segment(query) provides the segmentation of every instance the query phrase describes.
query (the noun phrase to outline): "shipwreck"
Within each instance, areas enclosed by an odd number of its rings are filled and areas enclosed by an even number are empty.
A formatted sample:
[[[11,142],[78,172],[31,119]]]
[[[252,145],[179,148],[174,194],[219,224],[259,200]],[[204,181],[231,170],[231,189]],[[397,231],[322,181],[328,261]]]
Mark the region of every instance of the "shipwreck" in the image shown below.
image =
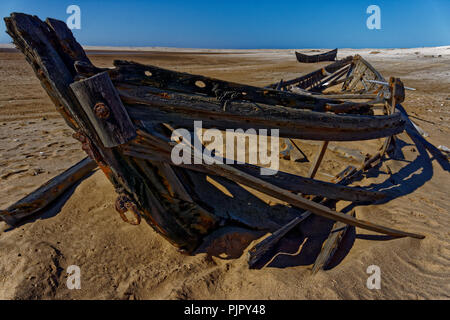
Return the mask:
[[[249,266],[255,268],[261,265],[260,261],[281,238],[313,216],[319,216],[333,221],[343,231],[331,232],[314,265],[314,271],[325,265],[338,245],[346,226],[354,226],[394,237],[410,237],[422,239],[423,235],[403,231],[358,219],[353,213],[335,211],[335,205],[338,200],[372,203],[384,198],[384,192],[349,186],[357,176],[378,164],[395,141],[395,136],[410,127],[407,117],[396,108],[405,98],[405,87],[400,79],[392,78],[387,81],[361,56],[347,57],[309,74],[287,81],[281,81],[262,88],[125,61],[114,61],[114,68],[99,68],[93,65],[64,22],[48,18],[45,22],[36,17],[20,13],[14,13],[5,19],[7,30],[17,48],[24,54],[48,94],[89,157],[0,213],[0,217],[10,225],[15,225],[25,218],[42,210],[68,188],[97,166],[102,170],[117,192],[116,209],[124,221],[137,225],[143,219],[172,244],[187,253],[194,253],[208,236],[227,226],[236,226],[271,234],[249,251]],[[248,164],[174,164],[171,160],[171,149],[178,143],[170,138],[176,128],[192,128],[195,120],[202,120],[204,128],[229,129],[279,129],[280,138],[290,145],[293,138],[322,141],[307,177],[281,172],[272,175],[260,175],[260,166]],[[385,142],[374,153],[366,157],[359,167],[348,166],[331,183],[314,179],[330,141],[361,141],[383,138]],[[244,185],[286,203],[273,209],[254,206],[239,196],[221,202],[217,191],[207,182],[207,177],[212,177],[238,194]]]
[[[311,55],[304,54],[299,52],[295,52],[296,57],[298,62],[303,63],[313,63],[327,61],[335,61],[336,59],[338,49],[337,48],[324,53],[315,54]]]

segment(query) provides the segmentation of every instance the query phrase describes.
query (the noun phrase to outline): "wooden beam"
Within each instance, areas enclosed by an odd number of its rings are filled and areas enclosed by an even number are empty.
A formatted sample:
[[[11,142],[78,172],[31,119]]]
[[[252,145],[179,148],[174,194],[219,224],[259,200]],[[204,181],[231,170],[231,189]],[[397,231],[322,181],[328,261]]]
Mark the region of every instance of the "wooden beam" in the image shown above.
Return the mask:
[[[65,171],[45,183],[31,193],[9,207],[5,210],[0,210],[0,219],[2,219],[12,227],[25,218],[30,216],[42,210],[47,207],[66,191],[76,183],[94,170],[97,166],[96,162],[89,158],[85,158]]]
[[[306,199],[298,195],[278,187],[261,179],[252,176],[233,167],[223,164],[212,164],[214,171],[226,178],[253,188],[261,192],[286,202],[299,208],[307,210],[317,215],[333,220],[342,222],[349,225],[376,232],[389,235],[395,237],[410,237],[420,239],[424,239],[423,235],[407,232],[386,227],[362,220],[359,220],[343,213],[334,211],[325,206]]]
[[[120,96],[132,118],[147,121],[167,122],[175,126],[193,126],[193,120],[202,120],[204,128],[213,127],[220,129],[239,128],[245,129],[249,128],[260,129],[278,129],[280,137],[285,137],[316,140],[346,141],[371,139],[388,136],[401,132],[404,124],[399,114],[385,116],[337,115],[330,113],[305,110],[251,103],[242,101],[229,101],[225,112],[220,102],[202,97],[146,87],[119,89]]]
[[[313,108],[323,103],[328,102],[306,95],[301,95],[286,91],[275,90],[278,84],[271,88],[261,88],[207,77],[203,76],[169,70],[150,65],[145,65],[133,62],[120,60],[115,60],[114,63],[115,68],[108,71],[113,82],[117,86],[124,84],[133,84],[137,86],[150,86],[159,88],[163,90],[170,90],[185,93],[195,93],[214,98],[225,98],[229,94],[233,95],[233,101],[250,101],[254,103],[264,103],[274,105],[282,105],[294,108]],[[283,81],[283,86],[288,85]]]
[[[316,155],[316,157],[313,162],[310,168],[308,175],[309,178],[314,178],[322,161],[328,146],[329,141],[323,141],[320,147],[319,151]]]
[[[348,230],[349,226],[341,222],[336,222],[333,226],[331,231],[320,252],[316,259],[312,268],[312,273],[314,274],[318,272],[322,268],[326,265],[337,249],[341,241]],[[355,217],[354,209],[348,215]]]
[[[120,99],[117,91],[114,87],[109,77],[107,72],[102,72],[91,77],[71,84],[70,86],[95,129],[104,146],[108,148],[115,147],[136,138],[136,131],[132,122],[127,112]]]
[[[370,191],[355,187],[349,187],[303,177],[287,173],[280,171],[273,175],[260,175],[261,167],[249,164],[230,164],[229,166],[235,167],[242,171],[254,176],[292,192],[313,195],[320,195],[332,199],[337,199],[358,202],[376,201],[385,198],[386,194],[382,192]],[[122,146],[123,152],[136,157],[146,159],[152,159],[165,162],[171,162],[170,156],[171,148],[166,141],[162,141],[148,140],[149,145],[136,146],[132,144]],[[207,172],[211,174],[216,174],[210,165],[201,165],[181,165],[182,167],[189,168],[196,171]],[[144,134],[142,131],[138,130],[138,134]],[[146,138],[149,133],[145,133]]]

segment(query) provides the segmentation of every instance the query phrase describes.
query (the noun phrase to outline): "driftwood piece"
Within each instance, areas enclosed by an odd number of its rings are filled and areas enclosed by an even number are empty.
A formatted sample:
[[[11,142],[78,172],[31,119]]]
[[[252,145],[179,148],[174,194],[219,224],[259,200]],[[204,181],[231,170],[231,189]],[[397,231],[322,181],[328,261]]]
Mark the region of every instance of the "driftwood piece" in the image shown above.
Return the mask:
[[[73,66],[70,65],[71,62],[76,61],[81,61],[86,64],[92,65],[91,61],[90,61],[85,52],[79,43],[75,39],[71,31],[67,27],[66,23],[62,21],[50,18],[46,18],[46,24],[53,30],[61,45],[61,49],[71,58],[66,61],[70,64],[66,64],[68,68],[70,68],[72,73],[74,73]]]
[[[23,219],[32,215],[40,211],[56,200],[60,196],[77,182],[86,176],[98,166],[92,159],[85,158],[67,170],[45,183],[28,195],[9,207],[5,210],[0,210],[0,219],[2,219],[11,226],[13,226]]]
[[[133,124],[119,97],[119,96],[110,79],[107,72],[103,72],[89,78],[71,84],[70,87],[77,97],[80,103],[97,133],[104,146],[108,148],[114,147],[125,143],[136,137],[136,132]]]

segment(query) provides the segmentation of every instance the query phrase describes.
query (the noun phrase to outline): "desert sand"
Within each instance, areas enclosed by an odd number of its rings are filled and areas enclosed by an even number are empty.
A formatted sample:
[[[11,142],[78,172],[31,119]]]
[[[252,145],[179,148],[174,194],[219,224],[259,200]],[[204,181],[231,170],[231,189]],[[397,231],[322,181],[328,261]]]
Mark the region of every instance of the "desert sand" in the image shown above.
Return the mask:
[[[241,257],[210,256],[204,253],[188,256],[180,253],[145,223],[135,226],[124,223],[114,209],[115,192],[102,173],[97,171],[76,186],[52,208],[13,229],[0,221],[0,299],[432,299],[450,299],[450,224],[448,171],[427,151],[413,144],[405,133],[399,136],[404,160],[389,159],[365,180],[365,184],[378,184],[396,195],[394,200],[384,203],[356,207],[356,216],[365,220],[426,235],[424,240],[406,238],[387,240],[357,228],[348,233],[345,245],[338,253],[341,257],[330,269],[312,275],[310,270],[320,246],[313,252],[300,252],[306,241],[285,240],[289,252],[281,253],[263,270],[248,270],[246,250],[266,236],[247,244]],[[0,47],[0,208],[5,208],[86,156],[79,143],[71,137],[72,131],[65,124],[22,55],[8,45]],[[122,59],[259,86],[296,77],[326,64],[299,64],[295,59],[294,50],[233,50],[150,48],[111,48],[89,47],[89,57],[99,67],[111,67],[113,59]],[[418,89],[408,92],[403,105],[413,121],[429,135],[425,138],[435,146],[450,146],[450,46],[436,48],[339,50],[338,58],[357,53],[362,55],[386,78],[393,76],[400,77],[406,86]],[[318,178],[325,180],[342,170],[345,162],[360,163],[360,157],[344,158],[332,150],[327,153]],[[69,290],[66,285],[67,269],[71,264],[81,267],[81,290]],[[381,268],[381,290],[370,290],[366,287],[367,269],[372,264]],[[294,163],[281,159],[281,170],[302,173],[307,171],[308,163]],[[303,149],[309,158],[318,146],[311,142],[300,142]]]

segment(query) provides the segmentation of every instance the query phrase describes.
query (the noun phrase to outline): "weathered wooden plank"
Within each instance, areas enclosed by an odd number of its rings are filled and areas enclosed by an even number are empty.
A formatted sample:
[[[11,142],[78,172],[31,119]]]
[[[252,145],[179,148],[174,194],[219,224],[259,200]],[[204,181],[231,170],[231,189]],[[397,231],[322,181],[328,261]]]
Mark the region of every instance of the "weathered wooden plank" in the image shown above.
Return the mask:
[[[70,59],[66,62],[67,67],[71,69],[72,74],[75,74],[73,67],[75,67],[70,65],[73,61],[81,61],[87,64],[92,65],[91,61],[90,61],[85,52],[79,43],[75,39],[70,29],[68,29],[66,23],[62,21],[51,18],[47,18],[46,23],[55,33],[58,39],[61,46],[59,46]]]
[[[72,83],[70,86],[90,120],[104,146],[108,148],[114,147],[128,142],[136,137],[136,131],[132,122],[127,112],[120,99],[117,91],[114,87],[109,77],[107,72],[103,72],[88,78]]]
[[[150,65],[145,65],[133,62],[120,60],[115,60],[113,64],[117,67],[108,71],[113,82],[116,86],[126,85],[147,86],[184,93],[194,93],[203,95],[209,97],[213,97],[221,101],[231,100],[232,101],[250,101],[254,103],[263,103],[273,105],[281,105],[292,108],[311,109],[319,107],[327,102],[337,102],[334,100],[320,99],[307,95],[298,94],[286,91],[274,90],[278,83],[274,86],[270,88],[261,88],[207,77],[203,76],[169,70]],[[289,84],[283,82],[283,87]]]
[[[315,195],[322,196],[327,198],[359,202],[372,201],[380,200],[386,197],[386,194],[382,192],[365,190],[357,187],[350,187],[299,176],[280,171],[271,176],[266,176],[260,175],[260,167],[246,164],[244,165],[230,165],[236,168],[251,175],[256,176],[263,180],[295,193],[300,193],[308,195]]]
[[[294,175],[280,171],[273,175],[260,175],[261,167],[249,164],[230,164],[229,166],[234,167],[253,176],[257,176],[261,179],[292,192],[313,195],[320,195],[332,199],[337,199],[358,202],[375,201],[380,200],[386,197],[385,192],[371,191],[365,190],[361,188],[344,186]],[[154,136],[152,141],[148,140],[149,146],[141,145],[140,147],[132,145],[123,145],[122,150],[136,157],[141,157],[145,159],[157,159],[160,161],[171,161],[170,154],[171,148],[166,140],[157,140]],[[208,172],[214,175],[214,170],[212,170],[210,165],[187,165],[182,167],[184,167],[203,172]],[[139,130],[137,131],[147,137],[150,135]]]
[[[377,98],[377,94],[324,94],[320,95],[316,95],[314,96],[321,97],[332,99],[348,99],[352,100],[357,99],[373,99]]]
[[[233,166],[225,164],[218,164],[214,163],[204,167],[216,174],[233,181],[248,186],[268,195],[288,203],[301,209],[307,210],[318,215],[332,220],[339,221],[357,227],[397,237],[410,237],[422,239],[423,235],[416,234],[402,231],[382,226],[365,221],[356,219],[348,216],[343,213],[334,211],[325,206],[304,198],[298,195],[274,185],[258,177],[253,176]]]
[[[60,196],[77,182],[86,176],[97,167],[97,164],[92,160],[87,157],[65,171],[45,183],[31,193],[10,206],[5,210],[0,210],[0,219],[3,219],[7,223],[12,226],[16,225],[19,221],[40,211],[52,203]]]
[[[332,81],[339,78],[349,70],[350,65],[345,65],[345,66],[332,73],[328,73],[328,75],[325,71],[326,76],[319,80],[314,84],[309,87],[305,88],[307,90],[316,89],[320,91],[322,90],[322,88],[327,82]],[[326,71],[326,68],[321,70]]]
[[[328,113],[266,105],[235,101],[229,102],[225,111],[220,103],[206,98],[169,91],[161,91],[147,87],[133,88],[119,88],[119,93],[129,112],[131,117],[141,120],[157,120],[174,124],[185,125],[194,120],[204,120],[204,127],[216,124],[216,128],[241,128],[246,127],[272,129],[279,129],[280,136],[316,140],[346,141],[372,139],[387,136],[401,132],[404,124],[399,114],[394,114],[386,116],[373,116],[339,115]],[[155,118],[159,116],[166,117],[165,119]],[[156,111],[163,111],[159,115]]]
[[[308,210],[317,215],[333,220],[342,222],[346,224],[384,234],[390,235],[394,237],[410,237],[420,239],[424,239],[423,235],[402,231],[386,227],[362,220],[357,219],[340,212],[334,211],[325,206],[319,204],[271,184],[261,179],[252,176],[233,167],[223,164],[211,164],[215,172],[236,182],[244,184],[270,196],[274,197],[302,209]]]

